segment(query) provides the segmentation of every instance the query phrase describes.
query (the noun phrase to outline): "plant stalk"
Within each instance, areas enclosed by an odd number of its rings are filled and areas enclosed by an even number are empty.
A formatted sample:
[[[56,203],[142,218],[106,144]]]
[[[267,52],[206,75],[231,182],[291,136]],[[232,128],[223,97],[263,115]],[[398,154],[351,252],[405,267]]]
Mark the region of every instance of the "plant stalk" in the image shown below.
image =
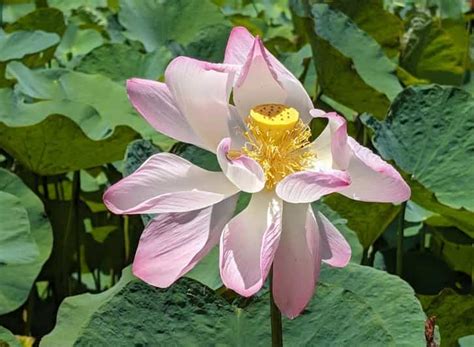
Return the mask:
[[[404,221],[406,206],[406,202],[403,202],[400,209],[397,236],[397,241],[396,264],[396,274],[400,277],[402,277],[403,271],[403,258],[404,228]]]
[[[269,281],[270,279],[270,305],[271,323],[272,343],[272,347],[283,347],[283,341],[282,320],[281,313],[276,304],[274,300],[273,293],[273,268],[270,272]]]

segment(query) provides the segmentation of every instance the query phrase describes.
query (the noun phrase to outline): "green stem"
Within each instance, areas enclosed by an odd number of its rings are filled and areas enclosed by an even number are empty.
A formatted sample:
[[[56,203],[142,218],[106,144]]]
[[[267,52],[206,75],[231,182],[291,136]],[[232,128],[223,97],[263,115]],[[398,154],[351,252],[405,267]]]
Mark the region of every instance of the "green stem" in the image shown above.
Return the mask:
[[[124,242],[125,264],[128,265],[128,263],[130,256],[130,244],[129,225],[129,217],[126,215],[124,215],[123,218],[124,226],[123,224]]]
[[[272,347],[283,347],[283,341],[282,320],[281,313],[275,303],[273,295],[273,268],[270,272],[269,281],[270,279],[270,303],[271,323],[272,343]]]
[[[397,242],[396,265],[396,274],[401,277],[402,277],[403,271],[403,252],[404,230],[404,221],[406,206],[406,202],[402,203],[399,215],[399,219],[397,235]]]
[[[48,183],[47,176],[42,176],[42,181],[43,195],[45,200],[49,200],[49,194]]]
[[[72,186],[72,194],[71,201],[64,238],[63,255],[63,267],[65,268],[62,280],[67,289],[64,291],[70,295],[72,294],[69,282],[69,266],[65,265],[69,263],[69,254],[67,251],[71,235],[74,234],[75,238],[75,246],[77,255],[78,279],[78,284],[81,284],[80,253],[80,240],[79,229],[78,211],[80,188],[80,172],[74,170]]]
[[[369,265],[369,248],[365,248],[367,249],[363,249],[363,252],[361,261],[361,265]]]

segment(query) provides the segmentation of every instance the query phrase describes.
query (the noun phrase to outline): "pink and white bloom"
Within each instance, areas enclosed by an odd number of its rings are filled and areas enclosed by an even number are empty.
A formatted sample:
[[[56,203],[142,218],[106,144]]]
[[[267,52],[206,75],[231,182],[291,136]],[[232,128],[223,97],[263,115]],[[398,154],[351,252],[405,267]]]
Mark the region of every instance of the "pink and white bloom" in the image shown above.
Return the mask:
[[[175,139],[201,147],[216,154],[222,172],[207,171],[176,155],[163,152],[152,156],[134,173],[109,188],[104,195],[104,202],[111,211],[118,214],[157,214],[142,234],[133,265],[133,274],[156,287],[167,287],[189,271],[216,245],[220,243],[220,273],[225,286],[246,297],[253,295],[262,287],[273,264],[273,288],[275,301],[282,313],[291,318],[300,314],[313,295],[322,261],[334,267],[343,267],[350,261],[351,249],[345,239],[324,215],[311,209],[310,203],[328,194],[337,192],[355,200],[379,202],[399,203],[409,199],[410,189],[393,167],[348,136],[345,119],[336,114],[314,109],[311,100],[301,84],[263,45],[261,40],[252,36],[245,28],[237,27],[231,32],[223,64],[215,64],[184,57],[175,58],[165,71],[165,83],[135,78],[127,81],[128,96],[135,108],[157,130]],[[327,118],[329,124],[317,139],[311,143],[308,123],[315,117]],[[233,217],[239,191],[252,193],[251,201],[245,210]]]

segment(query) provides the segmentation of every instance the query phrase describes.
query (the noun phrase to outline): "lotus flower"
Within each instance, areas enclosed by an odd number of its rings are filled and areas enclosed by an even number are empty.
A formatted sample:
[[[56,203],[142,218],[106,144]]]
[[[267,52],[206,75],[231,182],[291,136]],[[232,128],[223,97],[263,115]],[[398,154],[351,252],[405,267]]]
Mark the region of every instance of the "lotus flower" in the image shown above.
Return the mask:
[[[126,81],[129,98],[136,109],[156,130],[178,140],[198,146],[216,154],[222,172],[207,171],[176,155],[165,153],[154,154],[135,172],[109,188],[104,195],[105,205],[115,214],[156,214],[142,234],[133,264],[133,273],[146,282],[157,287],[167,287],[189,271],[216,245],[220,242],[220,272],[224,285],[247,298],[261,289],[273,265],[273,292],[275,302],[283,314],[291,318],[300,314],[313,295],[322,262],[335,267],[343,267],[350,261],[351,249],[345,239],[323,214],[312,210],[310,203],[328,194],[337,192],[355,200],[398,203],[409,199],[410,190],[397,171],[379,157],[347,135],[346,120],[336,114],[314,109],[311,100],[301,84],[263,45],[261,39],[253,37],[244,27],[232,29],[222,65],[181,57],[174,59],[165,70],[165,83],[135,78]],[[328,124],[316,141],[310,141],[311,133],[307,123],[317,117],[328,119]],[[249,204],[239,215],[233,216],[239,191],[253,193]]]

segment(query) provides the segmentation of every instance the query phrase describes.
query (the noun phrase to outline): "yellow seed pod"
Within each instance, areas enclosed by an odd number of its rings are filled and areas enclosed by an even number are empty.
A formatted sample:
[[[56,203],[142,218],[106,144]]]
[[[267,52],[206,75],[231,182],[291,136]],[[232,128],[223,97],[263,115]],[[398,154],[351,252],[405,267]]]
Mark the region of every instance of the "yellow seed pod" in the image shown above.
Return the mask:
[[[268,131],[275,134],[282,134],[284,131],[293,129],[299,118],[299,114],[297,110],[291,107],[279,104],[263,104],[252,108],[249,115],[253,122],[263,131]]]

